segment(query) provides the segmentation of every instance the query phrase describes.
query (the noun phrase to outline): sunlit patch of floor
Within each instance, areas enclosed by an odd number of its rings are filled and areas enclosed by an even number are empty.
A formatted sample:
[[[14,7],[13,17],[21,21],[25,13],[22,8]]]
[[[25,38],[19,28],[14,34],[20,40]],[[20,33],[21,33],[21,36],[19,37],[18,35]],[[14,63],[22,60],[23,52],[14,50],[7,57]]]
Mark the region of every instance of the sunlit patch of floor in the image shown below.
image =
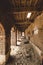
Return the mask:
[[[20,47],[18,46],[11,46],[11,51],[10,55],[12,56],[13,54],[15,56],[18,52],[20,49]]]

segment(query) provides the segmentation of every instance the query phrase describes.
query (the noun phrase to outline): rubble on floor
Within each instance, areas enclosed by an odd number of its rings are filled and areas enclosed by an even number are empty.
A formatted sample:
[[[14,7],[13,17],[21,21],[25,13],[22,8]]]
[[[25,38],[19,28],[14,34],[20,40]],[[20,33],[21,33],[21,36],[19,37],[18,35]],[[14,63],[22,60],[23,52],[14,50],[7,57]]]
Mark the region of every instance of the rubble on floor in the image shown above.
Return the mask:
[[[40,57],[39,56],[34,49],[30,43],[26,44],[23,43],[22,45],[18,46],[19,50],[17,51],[16,55],[11,56],[13,57],[13,61],[12,62],[10,61],[11,62],[6,64],[9,65],[41,65]]]

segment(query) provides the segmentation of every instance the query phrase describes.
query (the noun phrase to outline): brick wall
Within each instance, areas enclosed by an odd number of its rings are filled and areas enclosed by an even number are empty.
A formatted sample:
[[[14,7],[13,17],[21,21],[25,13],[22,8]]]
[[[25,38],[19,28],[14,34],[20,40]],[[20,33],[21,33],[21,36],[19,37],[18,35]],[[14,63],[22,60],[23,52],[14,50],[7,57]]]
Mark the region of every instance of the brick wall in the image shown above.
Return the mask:
[[[28,27],[29,28],[25,30],[25,35],[30,35],[30,37],[31,41],[36,45],[43,51],[43,13],[35,19],[34,23],[33,23]],[[38,30],[38,34],[34,34],[34,29],[36,26]],[[29,33],[30,31],[30,34]]]
[[[0,55],[6,54],[5,53],[5,32],[3,27],[0,23]]]

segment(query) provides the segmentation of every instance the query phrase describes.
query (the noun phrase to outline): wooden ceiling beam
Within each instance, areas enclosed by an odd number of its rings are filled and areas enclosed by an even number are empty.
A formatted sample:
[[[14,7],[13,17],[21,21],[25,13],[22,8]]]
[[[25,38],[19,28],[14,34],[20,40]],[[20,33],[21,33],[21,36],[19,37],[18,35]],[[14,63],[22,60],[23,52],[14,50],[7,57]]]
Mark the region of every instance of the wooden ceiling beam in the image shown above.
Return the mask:
[[[21,25],[26,24],[31,24],[31,22],[17,22],[19,23],[14,23],[17,24]]]
[[[14,11],[33,11],[31,10],[36,11],[40,10],[38,11],[42,10],[42,4],[41,4],[43,1],[43,0],[12,0],[11,3],[13,4],[14,8],[13,12]]]
[[[25,31],[26,28],[28,28],[28,26],[22,27],[24,26],[20,27],[16,26],[18,30],[23,31]]]
[[[31,24],[24,25],[26,24],[22,25],[16,25],[16,27],[22,28],[23,27],[24,28],[29,26]]]

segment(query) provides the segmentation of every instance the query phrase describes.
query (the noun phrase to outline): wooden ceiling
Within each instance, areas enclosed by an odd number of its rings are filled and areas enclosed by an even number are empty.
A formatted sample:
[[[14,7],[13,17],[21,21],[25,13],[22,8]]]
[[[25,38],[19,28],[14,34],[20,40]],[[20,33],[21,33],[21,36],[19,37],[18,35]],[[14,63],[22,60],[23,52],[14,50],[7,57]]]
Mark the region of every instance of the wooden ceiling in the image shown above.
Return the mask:
[[[15,22],[16,27],[20,30],[23,31],[30,25],[39,14],[41,14],[42,8],[42,0],[11,0],[10,3],[15,7],[11,10],[13,11],[13,15]],[[30,11],[32,14],[30,18],[27,18],[27,15]]]
[[[21,12],[14,12],[13,15],[15,22],[16,27],[19,28],[20,31],[22,29],[23,32],[30,24],[34,22],[34,20],[37,16],[41,14],[41,10],[40,12],[34,11],[29,11],[32,13],[30,17],[31,18],[27,18],[27,14],[30,13],[28,11],[25,11]]]
[[[32,10],[30,11],[35,10],[33,11],[37,10],[41,10],[43,7],[42,8],[43,2],[43,0],[10,0],[11,4],[14,6],[14,10],[17,11],[26,11],[30,10],[28,11]]]
[[[20,31],[24,31],[33,21],[34,23],[34,19],[39,15],[40,15],[43,10],[43,0],[0,0],[0,11],[3,12],[4,12],[4,14],[8,14],[12,16],[13,18],[12,17],[14,24],[15,26],[16,24],[17,29],[22,30]],[[30,11],[32,13],[30,18],[27,18],[27,15]],[[7,13],[5,13],[5,12],[6,12]],[[0,12],[0,14],[1,14],[1,13]],[[12,24],[13,24],[13,23],[12,22]]]

